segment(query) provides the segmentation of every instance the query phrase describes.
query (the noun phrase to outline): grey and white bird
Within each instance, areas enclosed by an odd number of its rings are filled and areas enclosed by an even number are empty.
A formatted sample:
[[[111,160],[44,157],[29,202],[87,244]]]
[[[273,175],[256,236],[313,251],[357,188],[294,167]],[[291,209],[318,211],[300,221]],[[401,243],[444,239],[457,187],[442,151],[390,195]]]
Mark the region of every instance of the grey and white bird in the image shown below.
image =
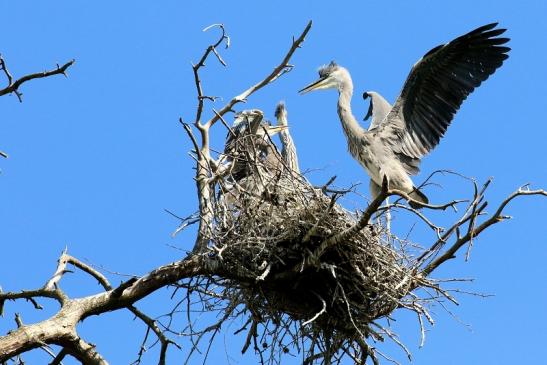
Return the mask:
[[[288,129],[288,125],[287,110],[284,102],[279,102],[275,110],[275,116],[277,121],[277,125],[284,128],[279,133],[279,135],[282,145],[281,155],[285,163],[290,170],[298,174],[300,173],[298,158],[295,145],[290,133]]]
[[[225,143],[225,152],[229,149],[235,141],[247,135],[257,136],[263,138],[271,137],[289,127],[286,125],[281,125],[273,126],[269,121],[265,120],[262,111],[252,109],[254,110],[246,110],[237,114],[227,135]]]
[[[423,204],[428,204],[428,198],[414,186],[410,176],[418,173],[421,159],[433,149],[444,135],[456,112],[469,94],[499,68],[508,57],[509,47],[502,46],[510,40],[499,36],[507,30],[496,29],[497,23],[482,26],[443,45],[437,46],[429,51],[413,66],[393,107],[389,108],[389,103],[378,94],[368,92],[373,104],[370,113],[373,119],[370,130],[366,130],[361,127],[351,112],[351,99],[353,92],[353,84],[349,71],[333,62],[319,69],[319,79],[302,89],[301,93],[322,89],[337,89],[339,94],[337,111],[347,140],[350,153],[365,169],[371,178],[371,194],[374,199],[380,192],[383,179],[387,178],[389,188],[403,191],[413,200]],[[411,206],[419,208],[420,204],[410,201]]]
[[[224,152],[227,162],[231,164],[232,177],[237,181],[242,179],[253,173],[256,168],[261,167],[272,169],[278,169],[281,164],[276,156],[274,152],[275,146],[271,141],[271,137],[288,128],[287,126],[276,126],[265,120],[262,111],[258,110],[246,110],[237,114],[232,126],[228,132],[226,139]]]

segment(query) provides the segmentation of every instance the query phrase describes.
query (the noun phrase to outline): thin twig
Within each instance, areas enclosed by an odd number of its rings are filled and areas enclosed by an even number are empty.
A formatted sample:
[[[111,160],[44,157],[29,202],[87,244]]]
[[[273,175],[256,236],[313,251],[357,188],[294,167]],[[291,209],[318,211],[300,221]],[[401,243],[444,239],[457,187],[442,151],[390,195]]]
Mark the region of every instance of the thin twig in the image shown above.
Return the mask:
[[[519,196],[539,195],[543,196],[547,196],[547,192],[544,190],[529,190],[526,188],[520,188],[503,201],[492,216],[477,227],[467,232],[464,236],[459,239],[439,257],[428,265],[422,270],[422,275],[427,276],[447,260],[454,258],[457,251],[470,240],[478,235],[487,228],[494,224],[501,222],[510,218],[509,216],[502,215],[504,208],[515,198]]]
[[[208,127],[212,126],[219,118],[231,110],[235,104],[245,101],[250,95],[273,81],[279,77],[289,65],[288,63],[294,53],[302,44],[312,25],[312,21],[309,22],[299,37],[295,41],[294,39],[290,48],[279,65],[275,67],[273,71],[266,77],[263,80],[252,86],[240,94],[233,98],[210,119],[205,123]]]

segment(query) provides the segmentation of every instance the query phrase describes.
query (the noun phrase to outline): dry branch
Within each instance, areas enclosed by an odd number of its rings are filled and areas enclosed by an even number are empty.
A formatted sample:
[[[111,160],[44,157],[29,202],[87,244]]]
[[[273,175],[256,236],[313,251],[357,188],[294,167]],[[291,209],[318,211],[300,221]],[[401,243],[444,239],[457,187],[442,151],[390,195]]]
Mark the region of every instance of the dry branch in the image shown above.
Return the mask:
[[[83,350],[91,359],[99,356],[92,347],[79,338],[76,332],[76,324],[92,315],[99,315],[106,312],[123,308],[130,308],[134,303],[158,289],[167,285],[174,283],[183,278],[196,276],[214,272],[215,265],[208,264],[206,258],[199,256],[194,256],[187,259],[160,267],[146,275],[134,281],[121,292],[111,289],[98,294],[87,297],[75,299],[69,299],[58,287],[54,289],[45,286],[41,289],[16,293],[0,293],[0,302],[24,298],[48,297],[58,300],[61,304],[61,309],[54,315],[45,321],[29,325],[24,325],[5,336],[0,337],[0,363],[29,350],[39,347],[45,344],[56,344],[66,348],[69,354],[84,357]],[[79,261],[63,252],[59,261],[59,267]],[[74,265],[78,267],[81,263]]]
[[[440,256],[425,267],[422,271],[423,275],[427,276],[442,264],[448,260],[454,258],[457,251],[464,245],[471,242],[473,238],[477,236],[490,226],[508,219],[511,217],[502,214],[506,206],[514,199],[519,196],[538,195],[543,196],[547,196],[547,192],[544,190],[529,190],[527,184],[513,193],[500,204],[493,215],[476,227],[472,224],[469,224],[469,228],[464,236],[460,237]],[[486,206],[486,202],[477,209],[474,209],[471,214],[470,218],[465,220],[466,221],[476,220],[483,212]],[[478,197],[482,198],[484,193],[483,189]],[[462,221],[458,227],[464,223]],[[479,201],[479,199],[474,200]]]
[[[72,60],[66,63],[62,66],[57,65],[56,69],[26,75],[14,81],[13,77],[7,66],[5,61],[2,55],[0,53],[0,70],[5,76],[7,80],[7,84],[4,88],[0,88],[0,96],[12,93],[16,95],[19,101],[22,102],[22,94],[19,90],[22,84],[31,80],[35,79],[44,78],[60,74],[63,74],[66,78],[66,70],[74,64],[75,60]],[[0,156],[4,158],[8,158],[8,154],[0,150]]]
[[[0,90],[0,96],[5,95],[11,93],[15,93],[20,102],[22,102],[22,94],[19,90],[20,86],[26,82],[35,79],[50,77],[51,76],[61,74],[66,77],[66,70],[74,64],[75,60],[70,61],[61,66],[57,65],[55,69],[50,70],[26,75],[14,81],[12,76],[7,67],[5,61],[0,54],[0,69],[5,75],[8,81],[8,85]]]

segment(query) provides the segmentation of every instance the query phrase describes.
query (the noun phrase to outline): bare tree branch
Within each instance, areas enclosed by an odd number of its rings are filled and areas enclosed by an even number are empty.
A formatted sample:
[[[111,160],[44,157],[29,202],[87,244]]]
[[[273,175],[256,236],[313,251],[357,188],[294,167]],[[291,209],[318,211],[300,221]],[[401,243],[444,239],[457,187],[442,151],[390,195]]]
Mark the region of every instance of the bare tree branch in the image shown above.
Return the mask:
[[[78,360],[85,365],[108,365],[108,363],[96,350],[96,346],[93,344],[87,342],[77,336],[71,338],[63,339],[60,344],[66,352]]]
[[[211,272],[214,267],[207,263],[207,259],[201,256],[193,256],[188,259],[163,266],[136,280],[122,291],[110,290],[87,297],[65,301],[57,314],[46,320],[35,324],[25,325],[0,338],[0,363],[29,350],[47,344],[57,344],[64,347],[71,345],[70,354],[82,357],[86,356],[90,359],[96,355],[91,345],[83,343],[76,334],[76,324],[89,316],[128,307],[145,296],[160,288],[173,283],[183,278]],[[0,302],[11,299],[24,298],[23,294],[15,295],[11,293],[0,293]],[[54,289],[42,289],[35,292],[40,296],[53,296]],[[58,261],[65,261],[66,257]],[[32,294],[26,294],[27,298]]]
[[[226,47],[227,49],[229,45],[228,40],[229,39],[224,28],[223,24],[215,24],[208,27],[203,30],[204,32],[214,27],[218,27],[221,31],[221,35],[217,41],[213,44],[208,47],[196,65],[192,65],[194,75],[194,79],[197,92],[198,104],[196,110],[195,124],[200,123],[203,110],[204,102],[207,98],[203,93],[201,82],[199,75],[199,70],[206,65],[205,63],[212,51],[216,55],[220,62],[225,66],[227,66],[217,53],[216,49],[223,41],[227,42]]]
[[[544,190],[529,190],[527,184],[513,193],[501,203],[494,214],[489,218],[477,227],[475,229],[474,225],[470,225],[467,233],[462,237],[456,240],[456,242],[434,261],[429,264],[422,270],[422,274],[426,276],[430,275],[433,271],[446,261],[454,258],[456,253],[460,248],[482,232],[487,228],[494,224],[498,223],[511,218],[511,217],[502,214],[505,207],[514,199],[519,196],[538,195],[547,196],[547,192]],[[482,209],[477,209],[473,216],[476,217],[482,212]]]
[[[294,39],[290,48],[279,65],[275,67],[273,71],[266,77],[263,80],[252,86],[237,96],[233,98],[222,108],[206,123],[210,128],[219,118],[232,109],[235,104],[245,101],[249,96],[261,88],[274,81],[280,76],[287,71],[288,67],[290,69],[289,61],[294,53],[301,45],[304,42],[305,38],[312,26],[312,21],[309,21],[303,32],[301,34],[295,41]]]
[[[26,75],[14,81],[12,76],[7,67],[5,61],[0,54],[0,71],[3,71],[8,81],[8,85],[0,90],[0,96],[14,92],[21,103],[22,101],[22,94],[19,90],[20,86],[24,83],[31,80],[36,79],[49,77],[55,75],[62,74],[66,76],[66,70],[74,64],[75,60],[70,61],[61,66],[57,65],[57,68],[52,70],[35,73]]]
[[[49,365],[62,365],[62,363],[61,361],[68,355],[68,351],[64,348],[63,348],[52,361]]]
[[[2,96],[13,92],[21,103],[23,94],[19,91],[20,86],[24,83],[31,80],[35,79],[44,78],[59,74],[63,74],[66,78],[66,70],[74,64],[75,60],[72,60],[66,63],[62,66],[57,65],[57,68],[52,70],[38,73],[29,74],[22,77],[14,81],[12,74],[10,72],[2,55],[0,53],[0,72],[3,72],[7,80],[7,86],[3,88],[0,88],[0,96]],[[8,158],[8,154],[0,150],[0,157]]]

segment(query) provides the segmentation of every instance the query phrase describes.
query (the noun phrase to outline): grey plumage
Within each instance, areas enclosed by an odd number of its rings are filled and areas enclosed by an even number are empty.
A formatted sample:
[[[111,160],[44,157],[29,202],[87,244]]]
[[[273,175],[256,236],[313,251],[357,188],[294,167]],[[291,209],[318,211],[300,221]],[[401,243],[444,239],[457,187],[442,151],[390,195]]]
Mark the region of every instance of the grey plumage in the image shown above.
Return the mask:
[[[277,120],[277,125],[286,127],[279,132],[280,139],[282,144],[282,148],[281,153],[283,159],[288,168],[297,173],[300,173],[298,158],[295,145],[291,136],[288,130],[288,124],[287,111],[284,102],[279,102],[276,108],[275,112],[275,116]]]
[[[259,137],[265,138],[267,134],[270,137],[287,128],[287,126],[272,126],[270,122],[264,119],[262,111],[258,110],[245,110],[245,111],[238,113],[227,135],[225,145],[225,152],[231,149],[234,142],[246,135],[255,135]]]
[[[427,197],[415,188],[409,175],[418,174],[420,160],[436,146],[445,133],[456,112],[469,94],[499,68],[508,55],[510,48],[502,46],[510,40],[499,36],[504,33],[506,29],[496,29],[497,22],[480,27],[445,44],[434,48],[425,54],[412,68],[399,96],[392,108],[388,107],[389,103],[378,94],[372,93],[366,95],[372,99],[370,113],[373,119],[369,131],[363,129],[352,115],[350,101],[354,90],[349,71],[333,62],[319,70],[319,80],[302,89],[302,93],[319,89],[335,88],[339,91],[338,112],[347,139],[350,153],[366,170],[371,178],[371,193],[374,198],[378,193],[384,177],[388,179],[389,187],[403,191],[413,199],[422,203],[428,203]],[[410,202],[415,208],[420,206]]]
[[[271,137],[287,128],[287,126],[272,126],[271,123],[265,120],[263,114],[260,110],[247,110],[237,114],[226,138],[224,154],[227,156],[227,161],[233,165],[231,168],[232,176],[236,181],[240,180],[250,174],[256,169],[258,164],[253,164],[249,163],[249,155],[266,168],[273,169],[278,169],[280,164],[279,160],[275,156],[275,145],[271,143]]]
[[[270,122],[265,119],[261,110],[245,110],[237,115],[228,133],[225,144],[223,163],[222,169],[225,171],[226,175],[223,181],[222,187],[219,191],[219,199],[223,200],[226,206],[240,207],[243,201],[251,196],[268,199],[268,187],[271,179],[278,175],[284,166],[280,158],[276,147],[271,138],[276,134],[288,127],[284,126],[272,126]]]
[[[384,98],[378,93],[374,91],[368,91],[363,93],[363,99],[366,100],[370,97],[370,103],[368,111],[364,119],[365,121],[372,117],[372,120],[368,129],[369,131],[379,126],[391,110],[392,108],[391,104]]]

